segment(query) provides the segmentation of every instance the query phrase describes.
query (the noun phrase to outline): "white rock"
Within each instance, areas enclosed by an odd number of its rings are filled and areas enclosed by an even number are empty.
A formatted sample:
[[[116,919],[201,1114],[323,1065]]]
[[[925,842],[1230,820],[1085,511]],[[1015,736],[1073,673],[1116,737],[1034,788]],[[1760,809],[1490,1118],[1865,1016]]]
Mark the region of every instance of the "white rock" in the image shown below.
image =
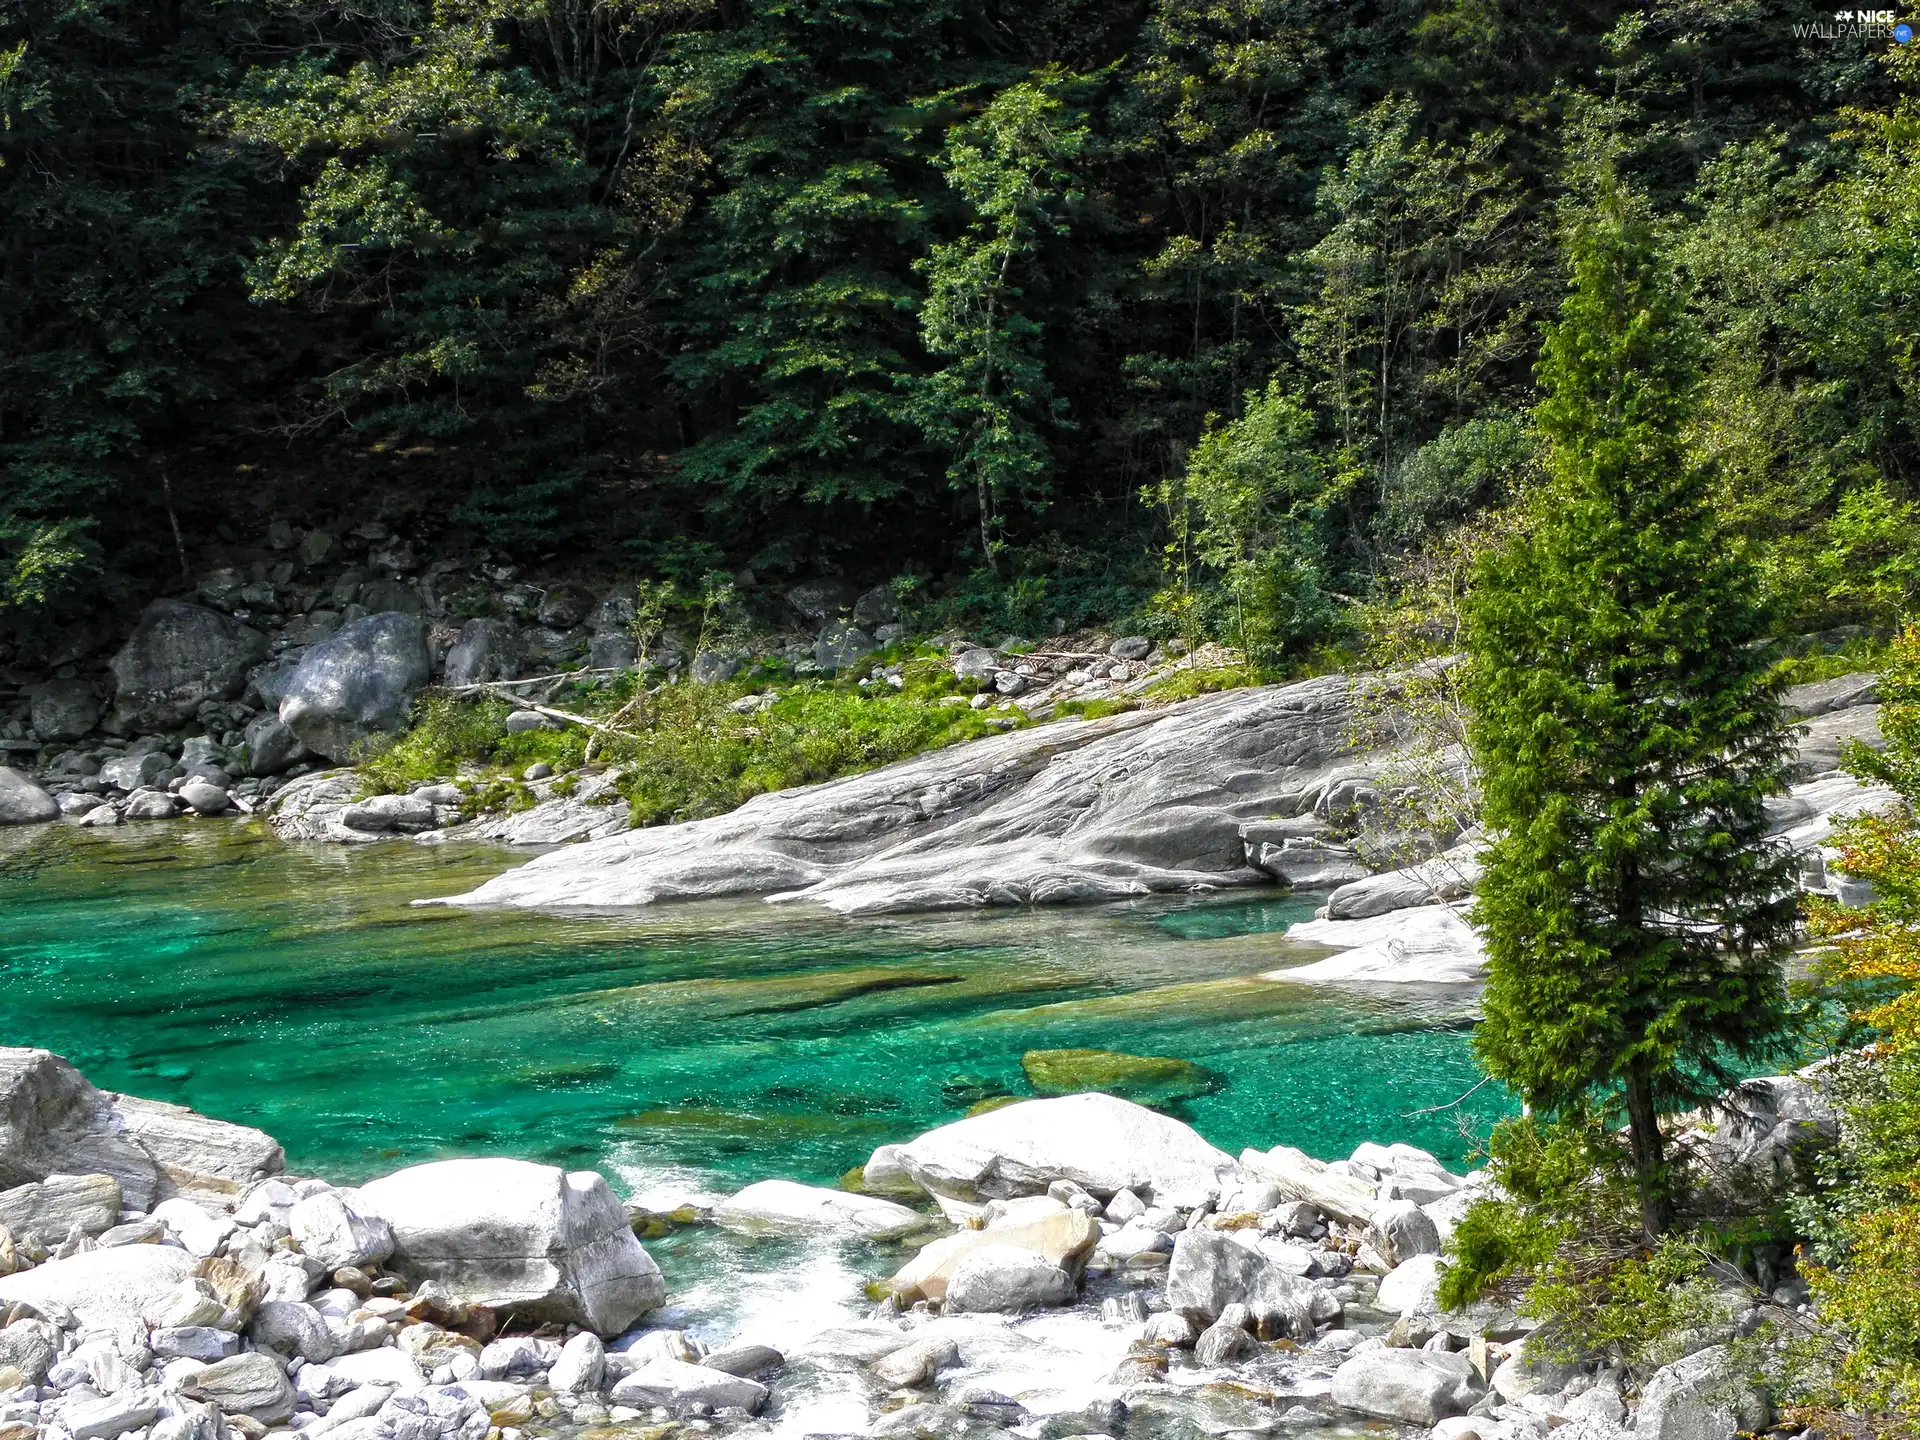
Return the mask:
[[[1442,1248],[1439,1232],[1433,1220],[1414,1202],[1402,1199],[1385,1202],[1375,1210],[1372,1233],[1375,1246],[1390,1263],[1401,1263],[1418,1255],[1438,1254]]]
[[[1340,1309],[1324,1288],[1288,1271],[1238,1236],[1243,1233],[1201,1229],[1188,1229],[1175,1236],[1165,1291],[1169,1307],[1198,1314],[1213,1322],[1231,1305],[1243,1305],[1255,1316],[1283,1317],[1296,1338],[1311,1338],[1315,1319],[1330,1319]]]
[[[697,1404],[717,1408],[737,1407],[756,1414],[764,1404],[769,1391],[757,1382],[705,1367],[665,1358],[654,1359],[615,1384],[609,1397],[617,1404],[640,1406],[662,1406],[681,1413]]]
[[[1447,1352],[1383,1348],[1354,1354],[1334,1373],[1331,1396],[1335,1405],[1367,1415],[1411,1425],[1431,1426],[1448,1416],[1462,1414],[1484,1394],[1464,1355]]]
[[[328,1369],[354,1386],[389,1386],[397,1388],[417,1387],[423,1383],[424,1377],[417,1364],[404,1352],[391,1345],[342,1355],[328,1362]]]
[[[1441,1259],[1437,1253],[1424,1253],[1403,1261],[1380,1281],[1376,1305],[1381,1310],[1406,1315],[1435,1313],[1439,1308],[1437,1298]]]
[[[574,1323],[603,1334],[616,1334],[663,1302],[666,1289],[658,1268],[632,1234],[625,1211],[600,1175],[504,1159],[440,1161],[404,1170],[361,1187],[355,1205],[365,1214],[385,1220],[395,1241],[391,1267],[415,1282],[434,1279],[454,1300],[516,1311],[523,1320]]]
[[[1031,1250],[1005,1245],[985,1245],[968,1252],[955,1267],[947,1282],[945,1304],[947,1313],[1018,1313],[1033,1309],[1071,1304],[1077,1292],[1073,1277]]]
[[[1580,1370],[1579,1365],[1531,1356],[1527,1340],[1513,1342],[1508,1357],[1495,1370],[1491,1378],[1491,1388],[1506,1400],[1515,1401],[1534,1395],[1561,1391]]]
[[[150,1388],[136,1388],[100,1398],[69,1405],[63,1415],[64,1428],[73,1440],[108,1440],[151,1423],[157,1418],[161,1405],[161,1393]]]
[[[1215,1198],[1237,1180],[1233,1158],[1205,1142],[1191,1127],[1130,1102],[1102,1094],[1090,1093],[1012,1104],[932,1130],[895,1149],[893,1157],[925,1190],[971,1204],[1019,1195],[1042,1194],[1054,1181],[1069,1179],[1096,1195],[1111,1196],[1123,1188],[1150,1193],[1156,1203],[1191,1207]]]
[[[582,1331],[567,1341],[551,1367],[549,1384],[558,1393],[583,1393],[596,1391],[601,1386],[606,1364],[606,1353],[600,1338],[588,1331]]]
[[[751,1185],[712,1207],[713,1222],[727,1228],[741,1230],[813,1231],[854,1234],[871,1239],[894,1239],[927,1227],[926,1218],[904,1206],[879,1198],[781,1180],[766,1180]]]
[[[40,1306],[56,1304],[70,1308],[84,1327],[143,1342],[147,1327],[146,1316],[185,1278],[196,1262],[186,1251],[164,1246],[136,1245],[93,1251],[46,1263],[0,1280],[0,1308],[17,1300]]]
[[[1763,1431],[1773,1416],[1767,1395],[1741,1369],[1725,1345],[1704,1349],[1655,1372],[1645,1383],[1634,1432],[1638,1440],[1732,1440],[1738,1433]]]
[[[1393,983],[1449,985],[1477,983],[1484,978],[1485,952],[1481,938],[1459,909],[1448,905],[1429,905],[1395,911],[1365,920],[1317,920],[1297,923],[1287,930],[1287,941],[1324,947],[1342,952],[1309,964],[1266,972],[1265,979],[1297,983]]]
[[[173,1198],[156,1205],[151,1213],[153,1218],[162,1222],[190,1253],[201,1258],[208,1258],[219,1253],[221,1247],[237,1227],[230,1216],[211,1212],[201,1205],[185,1198]]]
[[[231,1213],[237,1224],[251,1226],[271,1221],[284,1225],[292,1208],[300,1199],[291,1184],[278,1177],[262,1181],[248,1188],[235,1205]]]
[[[1123,1225],[1145,1214],[1148,1208],[1138,1195],[1129,1189],[1117,1190],[1107,1203],[1105,1209],[1106,1218]]]
[[[377,1216],[366,1216],[355,1209],[341,1192],[329,1192],[298,1200],[288,1212],[287,1224],[295,1243],[301,1252],[319,1261],[328,1271],[384,1263],[393,1253],[394,1241],[388,1225]]]

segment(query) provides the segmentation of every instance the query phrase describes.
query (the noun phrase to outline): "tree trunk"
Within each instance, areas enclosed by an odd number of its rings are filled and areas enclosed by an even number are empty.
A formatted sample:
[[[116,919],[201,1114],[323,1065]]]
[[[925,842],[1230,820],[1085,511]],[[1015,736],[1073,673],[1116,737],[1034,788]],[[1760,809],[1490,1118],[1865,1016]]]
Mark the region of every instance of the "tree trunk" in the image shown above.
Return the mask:
[[[1667,1228],[1670,1221],[1670,1202],[1667,1194],[1663,1140],[1654,1104],[1650,1069],[1636,1064],[1626,1080],[1626,1098],[1629,1121],[1629,1140],[1642,1207],[1643,1226],[1649,1239],[1657,1239]]]

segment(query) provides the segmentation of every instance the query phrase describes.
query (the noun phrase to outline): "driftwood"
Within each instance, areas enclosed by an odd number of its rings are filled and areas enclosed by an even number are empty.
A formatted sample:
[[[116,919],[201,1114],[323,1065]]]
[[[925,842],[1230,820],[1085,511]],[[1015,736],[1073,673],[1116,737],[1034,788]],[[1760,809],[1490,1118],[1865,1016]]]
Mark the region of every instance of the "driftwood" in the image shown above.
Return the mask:
[[[449,694],[493,694],[518,709],[535,713],[547,718],[583,727],[601,733],[631,738],[631,732],[621,730],[610,724],[532,701],[509,692],[502,687],[521,685],[559,678],[573,678],[583,674],[616,672],[580,670],[560,676],[535,677],[530,680],[479,682],[463,686],[447,687]],[[614,718],[619,719],[631,705],[630,701]]]

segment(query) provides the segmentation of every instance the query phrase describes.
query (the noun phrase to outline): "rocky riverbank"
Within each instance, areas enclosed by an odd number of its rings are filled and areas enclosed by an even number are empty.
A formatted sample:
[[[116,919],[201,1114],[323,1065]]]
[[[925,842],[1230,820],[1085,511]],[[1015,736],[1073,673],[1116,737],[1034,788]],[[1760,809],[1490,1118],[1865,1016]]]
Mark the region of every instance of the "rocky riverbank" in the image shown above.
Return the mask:
[[[337,1435],[343,1440],[510,1440],[544,1434],[656,1440],[677,1433],[995,1437],[1263,1435],[1386,1427],[1446,1440],[1539,1440],[1554,1429],[1581,1439],[1725,1440],[1768,1423],[1768,1398],[1734,1367],[1725,1345],[1761,1308],[1804,1303],[1793,1276],[1726,1285],[1725,1325],[1696,1334],[1666,1368],[1645,1375],[1527,1356],[1530,1321],[1494,1306],[1442,1313],[1434,1300],[1439,1248],[1485,1179],[1454,1175],[1414,1147],[1374,1143],[1329,1164],[1282,1146],[1229,1156],[1174,1119],[1099,1093],[1005,1105],[876,1151],[846,1190],[767,1180],[729,1196],[654,1191],[622,1203],[601,1176],[502,1158],[418,1164],[353,1188],[285,1175],[280,1148],[259,1132],[98,1090],[43,1050],[0,1053],[0,1440],[186,1440]],[[675,1300],[642,1240],[694,1225],[792,1244],[800,1266],[823,1247],[855,1257],[873,1284],[844,1281],[825,1321],[796,1312],[753,1330],[745,1294],[696,1334],[676,1323]],[[1770,1166],[1830,1122],[1802,1080],[1751,1081],[1690,1142],[1719,1170]]]

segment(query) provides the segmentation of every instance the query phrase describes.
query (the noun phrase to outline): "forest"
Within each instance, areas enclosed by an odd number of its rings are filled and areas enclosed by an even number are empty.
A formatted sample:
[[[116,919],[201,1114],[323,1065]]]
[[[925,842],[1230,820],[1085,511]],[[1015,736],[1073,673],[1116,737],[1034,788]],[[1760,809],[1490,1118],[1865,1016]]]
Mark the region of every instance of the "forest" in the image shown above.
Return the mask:
[[[890,581],[940,616],[1032,632],[1099,621],[1228,640],[1279,672],[1352,645],[1372,613],[1446,588],[1482,523],[1527,491],[1541,450],[1529,417],[1540,332],[1564,288],[1563,241],[1605,169],[1645,199],[1703,354],[1705,396],[1691,442],[1713,464],[1722,507],[1765,568],[1783,633],[1887,622],[1920,581],[1913,522],[1916,193],[1910,52],[1786,2],[1523,5],[1502,0],[1185,0],[963,4],[846,0],[464,0],[322,4],[299,0],[8,0],[0,10],[0,537],[7,623],[27,632],[106,601],[133,605],[176,576],[189,546],[238,513],[327,514],[377,494],[382,512],[527,561],[578,556],[689,588],[716,574]]]

